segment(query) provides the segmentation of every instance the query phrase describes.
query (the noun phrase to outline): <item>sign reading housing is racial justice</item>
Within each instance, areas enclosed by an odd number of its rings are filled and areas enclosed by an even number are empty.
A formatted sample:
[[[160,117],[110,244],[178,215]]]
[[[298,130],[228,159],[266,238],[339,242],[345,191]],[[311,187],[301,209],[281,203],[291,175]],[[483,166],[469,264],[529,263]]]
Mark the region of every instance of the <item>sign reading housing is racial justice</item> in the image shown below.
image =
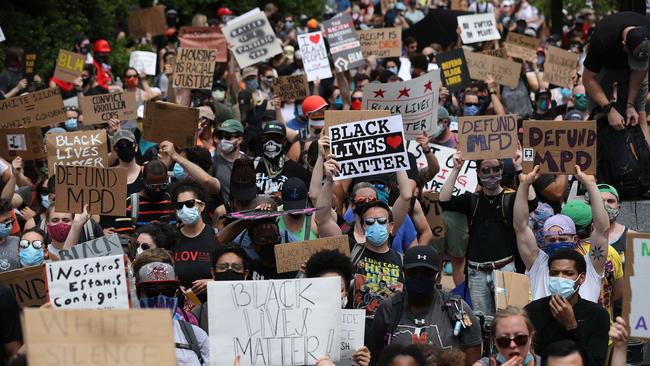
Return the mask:
[[[323,80],[332,77],[332,75],[327,52],[322,34],[319,30],[318,32],[307,33],[298,35],[298,43],[302,57],[303,65],[308,81],[313,81],[317,79]]]
[[[274,56],[282,52],[281,42],[276,36],[265,15],[256,6],[254,9],[228,22],[223,29],[224,34],[238,63],[240,68],[249,66]]]
[[[650,234],[646,233],[634,233],[628,232],[626,240],[625,257],[625,287],[626,291],[624,295],[623,308],[623,316],[630,328],[630,337],[650,340],[650,297],[650,293],[647,286],[650,279]]]
[[[459,136],[458,149],[462,154],[463,160],[495,159],[506,158],[513,158],[518,147],[517,144],[518,139],[517,134],[517,119],[516,115],[494,115],[492,116],[459,117],[458,121],[459,129]]]
[[[400,27],[394,27],[390,28],[383,28],[363,30],[357,31],[364,59],[372,55],[378,58],[391,57],[400,57],[402,44],[401,40],[402,28]]]
[[[496,22],[495,15],[491,12],[485,13],[457,16],[457,22],[461,32],[460,34],[463,44],[469,44],[492,40],[497,40],[501,38],[500,34],[496,28]]]
[[[79,131],[63,133],[51,133],[46,135],[48,169],[49,175],[55,175],[55,165],[73,165],[97,167],[107,167],[108,163],[107,140],[106,129],[97,130]]]
[[[173,86],[178,88],[201,89],[211,89],[212,87],[214,72],[216,65],[217,50],[211,49],[188,48],[181,48],[175,62],[173,80]]]
[[[464,53],[462,49],[458,49],[453,51],[437,55],[436,58],[437,63],[441,71],[441,80],[444,86],[451,92],[453,92],[464,89],[471,84],[471,80],[467,62],[465,59]]]
[[[338,72],[341,72],[363,66],[365,62],[352,18],[350,15],[341,15],[333,18],[322,23],[322,28],[328,40],[330,53],[335,67]]]
[[[137,118],[136,103],[136,92],[118,92],[114,93],[80,97],[79,102],[80,108],[83,115],[85,125],[106,123],[111,119],[117,119],[123,121]]]
[[[67,166],[57,165],[56,170],[56,180],[55,192],[57,199],[55,203],[57,212],[82,213],[84,205],[88,205],[88,212],[92,214],[112,216],[124,216],[126,212],[127,173],[125,168],[102,168],[83,166]]]

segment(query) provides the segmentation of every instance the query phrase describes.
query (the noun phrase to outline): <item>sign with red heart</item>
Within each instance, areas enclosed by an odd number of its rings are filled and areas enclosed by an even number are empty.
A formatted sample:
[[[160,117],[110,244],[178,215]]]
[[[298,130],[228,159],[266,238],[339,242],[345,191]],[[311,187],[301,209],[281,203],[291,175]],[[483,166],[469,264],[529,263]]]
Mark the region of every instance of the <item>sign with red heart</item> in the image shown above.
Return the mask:
[[[298,35],[298,41],[299,49],[302,55],[303,67],[307,76],[307,81],[313,81],[317,79],[323,80],[332,77],[328,55],[321,32],[310,33]]]

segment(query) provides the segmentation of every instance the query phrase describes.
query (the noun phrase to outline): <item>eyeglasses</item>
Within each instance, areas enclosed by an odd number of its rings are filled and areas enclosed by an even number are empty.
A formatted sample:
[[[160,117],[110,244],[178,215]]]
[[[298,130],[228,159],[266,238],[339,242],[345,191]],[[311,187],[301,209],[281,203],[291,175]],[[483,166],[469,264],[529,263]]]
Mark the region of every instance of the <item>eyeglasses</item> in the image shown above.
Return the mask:
[[[375,197],[359,197],[353,201],[357,206],[367,204],[365,203],[369,203],[377,201],[377,198]]]
[[[177,202],[173,204],[173,207],[177,210],[181,210],[183,207],[184,206],[188,208],[192,208],[197,204],[203,203],[203,202],[197,199],[192,199],[181,202]]]
[[[502,167],[500,166],[496,166],[494,167],[482,167],[480,170],[482,174],[490,174],[491,172],[495,174],[499,173],[502,171]]]
[[[243,265],[239,263],[220,263],[215,266],[215,268],[221,271],[226,271],[230,269],[231,269],[236,272],[240,272],[240,274],[243,270]]]
[[[506,348],[509,347],[511,342],[514,341],[517,346],[522,346],[528,343],[529,337],[528,335],[524,334],[520,334],[513,337],[504,336],[498,337],[495,339],[497,345],[502,348]]]
[[[137,75],[125,75],[125,78],[129,79],[136,78],[137,78]]]
[[[365,218],[364,221],[365,225],[368,226],[374,225],[375,223],[379,223],[380,225],[384,225],[388,222],[388,218],[384,217],[368,217],[370,218]]]
[[[351,101],[353,102],[358,101],[362,101],[362,98],[360,97],[351,97]]]
[[[39,187],[38,190],[38,194],[41,195],[48,195],[50,193],[47,187]]]
[[[177,293],[177,289],[172,287],[168,287],[164,288],[160,287],[146,287],[141,290],[144,297],[155,297],[159,295],[163,295],[169,297],[175,297]]]
[[[45,246],[41,240],[35,240],[30,242],[29,240],[24,239],[19,241],[19,246],[21,249],[25,249],[29,247],[30,245],[36,249],[41,249]]]

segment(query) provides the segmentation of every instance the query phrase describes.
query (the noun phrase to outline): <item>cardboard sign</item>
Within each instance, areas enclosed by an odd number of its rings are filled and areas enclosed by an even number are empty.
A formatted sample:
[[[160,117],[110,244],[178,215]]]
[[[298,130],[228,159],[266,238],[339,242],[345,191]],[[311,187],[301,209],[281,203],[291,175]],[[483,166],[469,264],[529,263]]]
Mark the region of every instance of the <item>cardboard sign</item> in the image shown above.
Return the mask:
[[[340,361],[336,365],[353,365],[356,363],[352,363],[352,356],[356,351],[358,349],[364,346],[365,330],[365,309],[341,309],[341,321],[340,340],[341,352]]]
[[[488,74],[492,75],[494,81],[498,84],[508,86],[512,88],[516,88],[520,76],[521,64],[516,62],[479,53],[469,52],[463,52],[467,61],[471,78],[477,80],[484,80]]]
[[[185,48],[181,48],[177,56],[174,68],[173,81],[173,86],[178,88],[201,89],[211,89],[212,87],[214,72],[216,65],[216,59],[217,51],[212,49]]]
[[[443,215],[443,211],[439,201],[439,193],[433,192],[423,192],[422,194],[421,205],[428,223],[431,228],[434,238],[436,239],[445,237],[446,231]]]
[[[160,141],[168,140],[178,146],[187,147],[194,146],[196,142],[195,138],[199,117],[199,110],[195,108],[190,108],[171,103],[157,102],[150,101],[145,103],[144,118],[145,116],[143,138],[149,141]]]
[[[85,125],[106,123],[113,118],[118,119],[122,121],[135,119],[137,118],[136,97],[136,92],[115,92],[117,93],[102,94],[84,97],[81,97],[79,101],[84,120]]]
[[[360,121],[332,126],[328,130],[330,138],[330,148],[340,166],[340,174],[335,176],[333,180],[338,180],[399,171],[408,170],[410,166],[407,154],[401,114],[384,118]]]
[[[39,306],[43,304],[47,301],[47,292],[45,280],[44,265],[37,265],[39,266],[28,267],[6,272],[0,272],[0,283],[10,288],[16,300],[21,308],[33,306]]]
[[[462,159],[467,160],[513,158],[518,148],[518,140],[517,115],[495,115],[491,116],[458,117],[459,133],[459,137],[458,150],[462,152]]]
[[[161,5],[133,11],[129,14],[128,21],[128,30],[130,36],[136,38],[143,37],[149,32],[152,36],[163,35],[167,27],[165,13],[165,7]]]
[[[508,306],[514,306],[520,308],[522,308],[528,304],[531,299],[530,280],[528,275],[511,272],[505,272],[496,270],[494,273],[494,283],[495,289],[494,293],[495,299],[496,309],[504,309]]]
[[[298,271],[303,263],[304,263],[315,253],[325,250],[338,250],[342,253],[348,255],[350,254],[348,237],[344,235],[341,236],[329,237],[313,240],[281,244],[274,247],[276,259],[277,271],[279,273]]]
[[[629,334],[631,338],[636,338],[650,340],[650,292],[647,285],[650,280],[650,234],[646,233],[634,233],[628,232],[626,240],[625,257],[625,268],[624,272],[625,290],[623,301],[623,317],[626,321],[629,327]]]
[[[176,366],[176,352],[174,344],[172,319],[167,309],[101,310],[77,310],[25,309],[23,327],[30,366],[64,365],[71,366],[132,366],[136,365],[149,366]]]
[[[335,125],[345,123],[353,122],[357,121],[387,117],[391,115],[390,111],[386,110],[325,110],[325,128]]]
[[[99,237],[99,238],[75,245],[69,249],[64,249],[59,252],[59,257],[61,261],[78,259],[104,257],[108,256],[123,255],[124,253],[119,236],[114,233],[110,235]]]
[[[595,121],[524,121],[523,125],[524,129],[522,156],[524,172],[531,172],[535,165],[540,165],[540,174],[566,174],[570,175],[575,173],[575,165],[579,165],[584,174],[595,175],[597,158],[596,151],[597,135]]]
[[[378,58],[391,57],[401,57],[402,37],[402,27],[393,27],[391,28],[382,28],[365,30],[361,30],[357,32],[364,59],[372,55]]]
[[[39,127],[32,127],[28,128],[0,129],[0,156],[9,161],[19,156],[25,160],[38,160],[46,157],[45,147],[43,144],[43,136]]]
[[[97,130],[79,131],[63,133],[51,133],[46,135],[48,169],[49,175],[55,175],[55,165],[70,165],[100,167],[108,167],[107,137],[105,129]]]
[[[219,27],[181,27],[179,35],[180,47],[183,48],[190,48],[211,49],[216,51],[216,62],[226,62],[228,49],[225,37]]]
[[[61,49],[58,55],[55,70],[54,77],[69,83],[73,83],[76,79],[80,77],[83,71],[83,67],[85,66],[85,56],[83,55]]]
[[[56,183],[55,193],[57,198],[55,202],[57,212],[82,213],[85,204],[89,205],[88,212],[95,215],[122,216],[126,215],[126,207],[127,173],[125,168],[103,168],[83,166],[69,166],[57,165],[55,169]]]
[[[0,101],[0,129],[12,128],[40,127],[63,122],[67,120],[60,89],[56,87],[37,91],[24,95],[14,97]]]
[[[497,40],[501,38],[500,34],[496,28],[496,21],[494,13],[490,12],[488,13],[483,13],[467,15],[462,15],[457,17],[457,23],[461,30],[460,34],[463,44],[469,44],[493,40]]]
[[[256,7],[250,11],[228,22],[223,29],[224,34],[238,63],[240,68],[244,68],[262,61],[283,52],[281,42],[276,36],[265,14]]]
[[[537,53],[537,49],[542,41],[536,38],[516,33],[512,31],[508,33],[507,38],[505,45],[508,55],[515,58],[519,58],[523,60],[528,60],[536,57]]]
[[[562,49],[557,47],[548,46],[546,52],[546,56],[544,64],[544,78],[551,84],[569,88],[573,88],[573,81],[572,77],[575,73],[579,58],[579,55]]]
[[[404,132],[407,138],[413,139],[422,133],[422,131],[431,132],[437,122],[437,112],[439,95],[440,71],[437,69],[409,81],[382,84],[378,83],[372,83],[365,86],[363,90],[363,105],[366,110],[390,110],[391,115],[401,114],[404,125]]]
[[[306,75],[302,74],[297,75],[275,77],[273,80],[273,89],[277,95],[281,98],[282,101],[288,102],[292,102],[298,99],[303,99],[309,96],[309,87]]]
[[[501,47],[503,48],[495,49],[490,49],[481,51],[480,53],[491,56],[506,59],[508,59],[508,55],[509,56],[505,47]]]
[[[29,48],[24,51],[23,58],[23,77],[27,79],[29,82],[33,81],[33,77],[36,73],[38,57],[38,50],[34,48]]]
[[[156,74],[156,67],[157,57],[156,53],[152,52],[144,51],[132,51],[130,55],[129,63],[129,67],[132,67],[139,71],[144,70],[145,74],[155,76]]]
[[[329,49],[333,63],[337,71],[341,72],[363,66],[366,63],[361,50],[361,45],[357,36],[352,17],[349,15],[340,15],[328,20],[322,22],[322,28],[329,44]]]
[[[471,84],[471,79],[468,66],[462,49],[458,49],[453,51],[436,55],[436,61],[441,71],[441,80],[444,86],[451,92],[463,90]]]
[[[307,33],[298,35],[298,45],[302,55],[303,67],[307,76],[307,81],[313,81],[317,79],[323,80],[332,77],[332,75],[327,52],[322,34],[319,30],[318,32]]]

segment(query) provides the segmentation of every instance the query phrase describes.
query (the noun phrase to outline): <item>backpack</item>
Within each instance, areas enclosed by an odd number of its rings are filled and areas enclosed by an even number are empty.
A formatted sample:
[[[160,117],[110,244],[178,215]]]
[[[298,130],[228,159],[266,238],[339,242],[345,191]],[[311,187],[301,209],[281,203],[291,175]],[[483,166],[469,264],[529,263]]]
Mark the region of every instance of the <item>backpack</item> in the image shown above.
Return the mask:
[[[513,223],[507,217],[505,208],[506,206],[506,194],[508,197],[508,201],[507,203],[511,205],[514,204],[514,200],[516,191],[508,188],[504,188],[501,197],[501,218],[504,224],[509,227],[512,227]],[[471,199],[470,207],[472,207],[472,212],[471,216],[468,216],[468,232],[471,232],[471,228],[474,222],[474,220],[479,204],[480,199],[479,195],[483,195],[482,191],[481,193],[475,194],[471,194],[470,201]]]
[[[197,339],[192,326],[190,323],[183,320],[178,320],[180,326],[182,331],[185,338],[190,344],[175,343],[176,348],[192,350],[196,355],[199,361],[203,366],[204,360],[201,354],[200,349]]]

